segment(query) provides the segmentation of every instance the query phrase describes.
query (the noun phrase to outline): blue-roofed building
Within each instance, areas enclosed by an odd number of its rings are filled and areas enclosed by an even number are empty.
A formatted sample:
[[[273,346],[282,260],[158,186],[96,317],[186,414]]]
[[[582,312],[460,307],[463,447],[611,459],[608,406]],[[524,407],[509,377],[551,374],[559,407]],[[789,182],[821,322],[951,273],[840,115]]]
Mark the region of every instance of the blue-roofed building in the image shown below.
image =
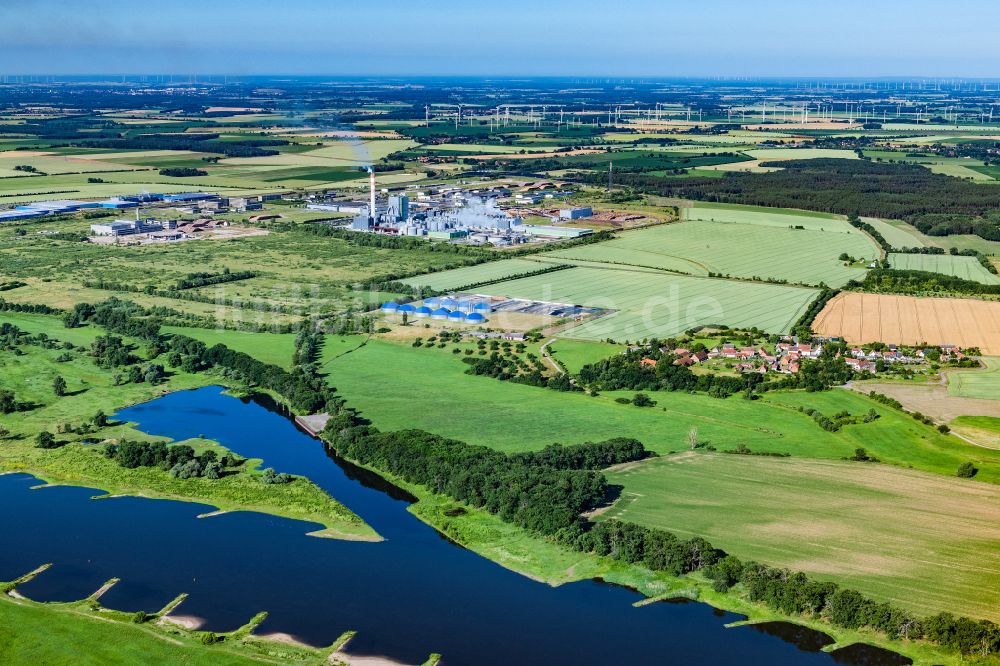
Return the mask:
[[[431,316],[432,310],[426,306],[421,306],[416,308],[414,312],[414,316],[418,318],[425,318]]]
[[[399,306],[397,310],[400,313],[407,313],[411,314],[415,312],[416,308],[411,304],[407,303]]]
[[[164,199],[164,195],[155,193],[139,193],[141,194],[125,195],[116,198],[128,201],[141,202],[147,202],[160,201]]]
[[[443,305],[440,298],[436,297],[432,297],[424,300],[423,304],[429,307],[434,308],[443,307]]]
[[[460,323],[464,321],[465,315],[459,311],[455,310],[449,313],[447,318],[449,322],[453,322]]]
[[[390,301],[382,304],[381,311],[387,313],[396,313],[399,309],[399,305],[395,302]]]
[[[219,194],[205,193],[190,192],[188,193],[180,193],[168,194],[164,196],[163,201],[170,203],[185,203],[219,198]]]
[[[485,317],[482,314],[475,312],[465,315],[464,320],[467,323],[482,323],[486,321]]]
[[[99,207],[103,208],[118,209],[134,208],[139,206],[139,202],[122,199],[112,198],[104,201],[98,202]]]
[[[478,302],[473,307],[473,311],[482,314],[488,313],[492,311],[492,307],[488,303],[484,302]]]
[[[455,299],[449,298],[444,298],[439,301],[439,307],[445,307],[450,309],[454,309],[458,307],[459,303]]]
[[[441,320],[446,319],[450,315],[450,311],[445,308],[439,308],[432,311],[431,318]]]
[[[12,210],[8,211],[0,211],[0,222],[9,221],[13,221],[33,218],[45,215],[46,213],[42,211],[30,210]]]

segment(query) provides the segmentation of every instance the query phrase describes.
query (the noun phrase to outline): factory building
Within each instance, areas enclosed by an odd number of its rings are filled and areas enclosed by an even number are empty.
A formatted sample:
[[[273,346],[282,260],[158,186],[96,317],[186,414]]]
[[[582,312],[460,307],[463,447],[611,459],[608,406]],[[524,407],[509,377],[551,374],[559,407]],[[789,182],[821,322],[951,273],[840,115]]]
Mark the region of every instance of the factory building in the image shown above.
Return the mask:
[[[348,213],[357,215],[363,213],[367,213],[368,207],[367,202],[350,201],[346,202],[312,203],[305,206],[308,210],[328,212]]]
[[[13,221],[34,218],[48,214],[42,211],[28,210],[11,210],[9,211],[0,211],[0,223],[7,221]]]
[[[227,201],[228,206],[231,211],[239,213],[250,211],[259,210],[263,209],[263,203],[256,198],[248,197],[229,197]]]
[[[591,207],[573,207],[575,208],[564,209],[560,209],[558,215],[560,219],[571,219],[569,220],[587,218],[592,216],[593,212]]]
[[[549,226],[539,226],[525,225],[523,228],[524,233],[533,236],[557,238],[577,238],[592,234],[593,230],[589,229]]]
[[[486,301],[475,298],[435,298],[427,298],[419,307],[408,303],[402,305],[392,301],[381,304],[380,311],[384,314],[404,314],[416,318],[424,319],[428,318],[440,321],[447,321],[451,323],[480,324],[486,322],[486,317],[492,310],[492,306]]]
[[[153,218],[149,218],[141,220],[117,220],[112,222],[100,223],[90,225],[91,231],[95,236],[119,236],[158,232],[164,230],[164,224]],[[176,228],[176,222],[171,220],[167,226],[172,229]]]
[[[218,194],[199,192],[189,192],[187,193],[177,193],[164,195],[163,200],[168,203],[189,203],[201,201],[215,200],[219,198]]]

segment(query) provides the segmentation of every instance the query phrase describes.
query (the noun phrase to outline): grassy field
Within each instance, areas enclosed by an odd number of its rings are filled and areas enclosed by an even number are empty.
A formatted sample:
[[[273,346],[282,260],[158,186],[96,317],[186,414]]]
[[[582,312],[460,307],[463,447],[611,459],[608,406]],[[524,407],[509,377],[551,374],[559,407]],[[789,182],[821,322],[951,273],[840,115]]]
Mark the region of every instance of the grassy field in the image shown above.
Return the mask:
[[[983,398],[1000,400],[1000,357],[982,357],[982,362],[986,365],[985,369],[970,371],[962,370],[947,373],[949,394],[959,396],[973,398]]]
[[[862,220],[873,226],[893,248],[925,247],[926,245],[922,239],[903,228],[903,223],[895,221],[866,217]]]
[[[266,363],[282,366],[287,368],[291,367],[294,350],[295,334],[253,333],[220,329],[209,329],[167,326],[162,328],[164,334],[178,334],[201,340],[210,347],[221,343],[234,350],[246,353]]]
[[[545,268],[545,266],[529,259],[506,259],[477,265],[422,275],[401,281],[412,286],[426,287],[438,291],[458,288],[468,285],[495,280],[499,280],[537,271]]]
[[[1000,614],[995,595],[1000,581],[1000,490],[996,486],[875,464],[710,454],[686,453],[618,467],[608,474],[610,482],[624,485],[623,497],[603,517],[620,518],[688,535],[699,535],[739,557],[784,566],[855,588],[925,615],[944,610],[998,621]]]
[[[83,604],[38,604],[13,599],[4,595],[0,599],[0,662],[11,664],[73,664],[83,666],[106,664],[176,664],[218,666],[278,663],[267,656],[268,651],[279,654],[286,663],[318,663],[322,657],[320,651],[278,644],[264,646],[262,641],[256,641],[261,648],[258,654],[248,650],[243,654],[229,642],[213,646],[203,646],[195,633],[111,620],[87,609]]]
[[[963,416],[955,417],[949,424],[953,430],[987,446],[1000,450],[1000,417],[980,416]]]
[[[668,337],[696,326],[718,324],[747,328],[755,326],[765,331],[779,333],[787,332],[816,295],[816,290],[786,286],[691,277],[611,266],[581,266],[538,276],[510,280],[477,289],[486,294],[549,302],[584,305],[609,309],[615,312],[562,332],[562,337],[592,340],[637,340],[649,337]]]
[[[323,535],[357,539],[376,539],[374,532],[350,511],[308,480],[301,479],[289,484],[262,484],[257,477],[259,460],[249,460],[237,472],[216,480],[198,478],[186,480],[171,478],[164,469],[142,467],[130,470],[103,456],[99,447],[82,443],[83,435],[57,432],[65,423],[77,427],[88,421],[100,409],[110,416],[120,407],[146,401],[170,391],[191,388],[216,382],[220,379],[208,373],[193,375],[175,371],[166,383],[155,386],[145,383],[115,385],[111,371],[96,367],[89,356],[73,350],[71,360],[56,361],[63,352],[23,344],[20,354],[0,351],[0,388],[14,391],[17,400],[35,405],[32,409],[4,415],[3,426],[11,432],[0,445],[0,471],[26,471],[50,482],[96,487],[113,494],[141,494],[152,497],[204,502],[225,510],[251,510],[323,524]],[[160,441],[119,422],[86,436],[102,440],[132,439]],[[55,449],[37,449],[34,435],[44,430],[54,433],[61,446]],[[67,383],[67,395],[56,398],[51,385],[58,374]],[[220,456],[226,451],[210,441],[187,442],[197,448],[216,447]],[[58,340],[62,325],[53,317],[49,336]],[[0,312],[0,322],[23,323],[23,317],[10,318]]]
[[[573,374],[578,373],[582,366],[594,363],[624,351],[625,346],[606,342],[566,339],[558,339],[550,344],[547,349],[552,356],[569,372]]]
[[[894,247],[940,247],[946,250],[953,248],[960,250],[972,249],[987,255],[1000,255],[1000,241],[992,241],[973,235],[930,236],[923,234],[910,224],[897,220],[882,220],[882,225],[874,225],[881,231],[887,226],[895,228],[895,232],[890,232],[892,236],[882,233]]]
[[[546,539],[530,535],[493,515],[429,492],[424,488],[384,474],[388,480],[411,493],[420,500],[407,509],[462,546],[507,568],[553,585],[595,578],[636,589],[648,598],[675,598],[700,600],[719,608],[743,614],[752,621],[769,621],[790,619],[751,601],[736,587],[726,594],[713,591],[709,581],[698,575],[675,577],[655,573],[641,566],[629,566],[606,558],[583,554],[562,547]],[[937,664],[957,666],[962,662],[960,656],[947,654],[925,644],[888,641],[883,636],[864,630],[855,631],[839,629],[814,618],[797,617],[794,621],[832,636],[840,646],[859,642],[883,646],[911,657],[919,664]]]
[[[812,159],[859,159],[853,150],[839,149],[801,148],[763,148],[746,152],[757,160],[766,161]]]
[[[913,270],[940,273],[988,285],[1000,285],[1000,277],[987,271],[975,257],[945,255],[917,254],[906,254],[890,253],[887,258],[892,268],[903,270]]]
[[[797,226],[824,231],[835,231],[847,233],[862,233],[849,225],[845,218],[827,213],[795,209],[771,208],[739,204],[712,203],[706,202],[691,202],[691,205],[683,208],[684,218],[782,227]]]
[[[0,229],[0,280],[20,279],[30,285],[2,293],[7,301],[39,303],[65,308],[82,301],[96,302],[114,295],[132,300],[146,307],[161,307],[211,319],[265,323],[291,323],[304,313],[327,313],[362,307],[384,295],[355,289],[356,283],[385,274],[411,273],[457,264],[456,256],[423,248],[400,250],[356,246],[340,239],[320,237],[293,230],[232,239],[137,246],[120,246],[53,240],[37,232],[87,230],[86,221],[37,222]],[[136,293],[122,293],[84,287],[83,282],[109,282],[162,290],[193,271],[221,272],[228,268],[234,272],[251,268],[260,274],[252,279],[189,290],[189,294],[199,296],[210,302],[201,302]],[[28,232],[23,236],[14,235],[18,229]]]
[[[816,218],[798,218],[787,216],[786,227],[752,222],[693,220],[678,224],[664,225],[627,232],[610,241],[565,249],[543,255],[557,259],[569,258],[653,267],[694,275],[720,274],[743,278],[758,278],[804,284],[840,286],[853,279],[862,279],[866,271],[862,268],[847,266],[838,258],[841,253],[870,260],[878,257],[878,249],[864,236],[841,229],[820,230],[812,228],[794,229],[800,219],[812,223]],[[828,227],[838,227],[837,222],[830,220]],[[713,217],[713,213],[701,212],[703,216]]]
[[[417,428],[506,451],[535,450],[553,442],[574,443],[624,436],[639,438],[650,449],[661,453],[686,449],[689,430],[697,427],[700,439],[721,449],[732,449],[742,442],[755,451],[788,452],[797,457],[838,459],[852,455],[855,449],[862,446],[886,462],[951,475],[962,461],[974,461],[981,470],[977,478],[1000,483],[1000,451],[991,451],[945,436],[905,415],[853,392],[837,390],[819,393],[774,393],[754,402],[739,398],[719,399],[683,393],[654,393],[657,406],[647,409],[615,403],[614,397],[632,397],[631,392],[607,392],[596,398],[579,393],[564,393],[464,374],[465,366],[451,350],[467,348],[472,344],[450,344],[443,348],[413,348],[406,344],[373,339],[361,346],[361,336],[342,338],[328,336],[323,351],[322,364],[328,380],[348,402],[381,429]],[[871,423],[848,426],[835,433],[824,431],[809,417],[796,411],[799,406],[812,407],[830,416],[844,410],[860,416],[873,407],[882,417]]]

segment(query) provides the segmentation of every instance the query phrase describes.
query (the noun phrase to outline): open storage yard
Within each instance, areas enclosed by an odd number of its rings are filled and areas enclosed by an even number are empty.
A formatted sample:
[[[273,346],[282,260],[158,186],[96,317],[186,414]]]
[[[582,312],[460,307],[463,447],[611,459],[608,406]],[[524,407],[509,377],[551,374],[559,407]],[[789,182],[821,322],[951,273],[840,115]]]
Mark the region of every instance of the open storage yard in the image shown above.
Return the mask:
[[[565,337],[598,340],[609,338],[618,341],[671,336],[696,326],[723,324],[735,327],[756,327],[772,333],[787,333],[817,293],[814,289],[683,276],[613,267],[579,267],[502,282],[479,289],[485,294],[603,308],[616,311],[606,316],[586,322],[561,334]]]
[[[819,335],[844,338],[850,343],[859,344],[879,341],[900,344],[953,344],[963,348],[977,347],[985,354],[1000,355],[1000,302],[965,299],[925,298],[919,297],[849,292],[840,294],[830,301],[815,321],[814,329]]]
[[[633,521],[688,536],[700,535],[739,557],[788,567],[857,588],[924,614],[943,607],[997,621],[1000,617],[995,593],[1000,585],[1000,489],[995,485],[971,481],[957,483],[947,477],[877,464],[711,454],[684,453],[613,468],[608,481],[624,485],[623,497],[602,517]]]

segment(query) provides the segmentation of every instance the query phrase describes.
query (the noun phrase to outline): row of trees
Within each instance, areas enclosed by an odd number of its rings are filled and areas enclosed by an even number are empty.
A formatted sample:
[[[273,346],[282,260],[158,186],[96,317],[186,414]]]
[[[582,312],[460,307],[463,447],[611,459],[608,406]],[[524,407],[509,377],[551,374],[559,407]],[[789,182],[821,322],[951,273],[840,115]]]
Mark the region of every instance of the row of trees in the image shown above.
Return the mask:
[[[18,312],[53,315],[62,315],[64,311],[44,304],[12,303],[0,298],[0,311]]]
[[[963,229],[990,238],[996,228],[993,217],[982,217],[1000,208],[1000,189],[984,187],[967,181],[931,172],[923,166],[912,164],[885,164],[861,160],[814,159],[782,161],[781,170],[769,173],[728,173],[722,178],[672,179],[640,174],[619,174],[618,183],[646,193],[699,200],[806,209],[850,215],[856,213],[870,216],[912,220],[917,224],[927,214],[947,214],[981,221]],[[593,182],[601,182],[601,175],[594,175]]]
[[[640,441],[632,438],[619,437],[595,443],[589,442],[577,445],[552,444],[539,451],[517,453],[510,457],[519,464],[546,466],[557,469],[576,470],[600,470],[617,464],[642,460],[655,454],[646,450]]]
[[[872,293],[922,294],[1000,295],[1000,285],[988,285],[955,276],[932,272],[904,269],[878,268],[869,271],[862,281],[852,280],[845,286],[850,289],[858,289]]]
[[[210,133],[178,133],[176,134],[149,134],[123,138],[89,139],[73,141],[70,145],[88,148],[99,148],[109,150],[187,150],[196,152],[221,154],[230,157],[255,157],[277,155],[278,151],[271,148],[289,144],[287,140],[279,139],[243,139],[236,141],[219,141],[219,135]]]
[[[921,638],[965,653],[986,655],[1000,651],[1000,629],[994,623],[944,614],[922,619],[892,605],[871,600],[859,592],[809,578],[804,574],[739,560],[698,537],[683,539],[667,531],[616,520],[588,523],[580,514],[606,501],[607,479],[594,469],[600,465],[638,459],[650,454],[635,440],[620,439],[569,447],[551,447],[539,452],[509,456],[489,448],[472,445],[416,430],[383,433],[372,427],[353,425],[348,414],[332,420],[322,434],[342,456],[479,508],[580,551],[674,575],[703,571],[719,592],[738,586],[750,599],[790,615],[817,618],[847,629],[868,627],[892,638]]]
[[[395,476],[500,516],[504,520],[532,531],[550,535],[577,524],[581,513],[594,509],[605,501],[608,485],[603,475],[592,470],[555,467],[509,456],[490,448],[471,445],[418,430],[382,432],[371,426],[342,427],[342,419],[329,422],[324,433],[339,454],[365,465],[370,465]]]
[[[290,371],[275,365],[267,364],[245,353],[232,350],[221,343],[209,348],[203,343],[183,335],[175,335],[170,338],[169,350],[180,355],[182,363],[188,363],[190,367],[200,369],[219,367],[235,373],[242,379],[247,382],[282,395],[294,410],[309,413],[325,410],[333,412],[339,411],[343,401],[310,366],[298,365]]]
[[[175,288],[178,290],[183,290],[224,283],[249,279],[256,277],[260,274],[251,270],[233,272],[226,268],[220,273],[216,273],[200,272],[190,273],[177,281]]]

